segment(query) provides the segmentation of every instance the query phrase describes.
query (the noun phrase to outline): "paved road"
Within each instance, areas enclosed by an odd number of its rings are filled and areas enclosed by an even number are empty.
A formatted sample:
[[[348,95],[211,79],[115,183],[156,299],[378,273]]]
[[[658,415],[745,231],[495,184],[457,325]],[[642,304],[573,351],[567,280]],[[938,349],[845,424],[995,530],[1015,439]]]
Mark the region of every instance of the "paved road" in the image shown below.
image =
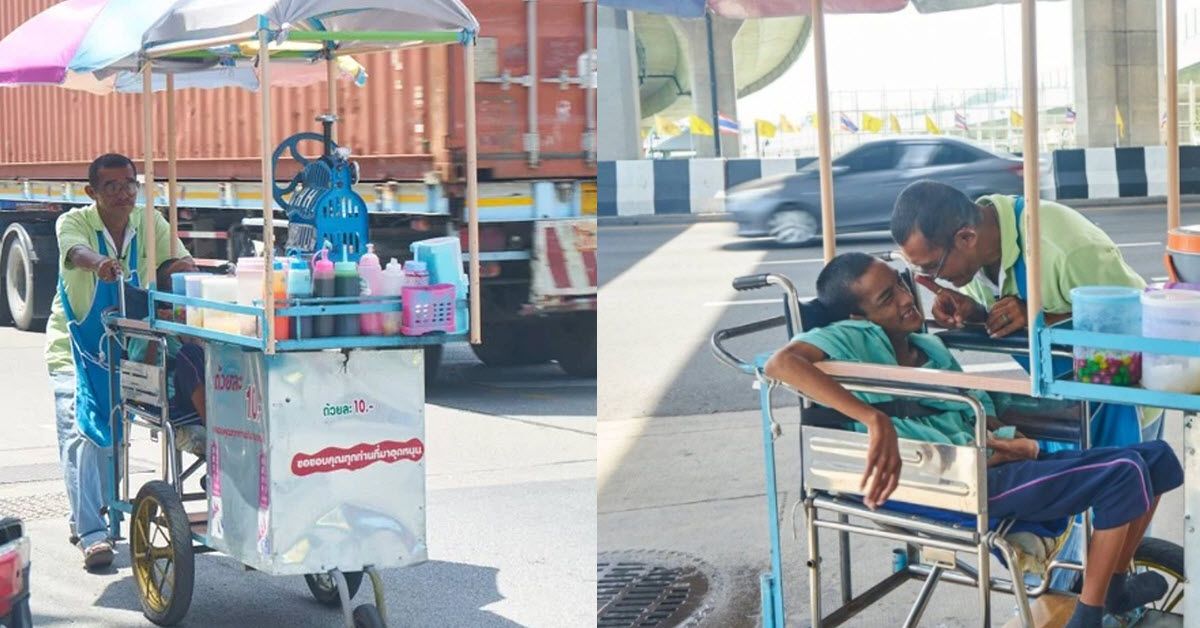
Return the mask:
[[[465,348],[449,349],[443,378],[429,393],[426,414],[429,563],[409,569],[383,572],[390,626],[594,626],[595,582],[595,381],[568,378],[552,365],[514,369],[484,369]],[[51,398],[41,361],[42,336],[0,327],[0,397],[7,402],[0,451],[0,512],[26,517],[34,544],[32,609],[36,626],[145,626],[123,542],[114,569],[97,575],[83,572],[79,551],[68,545],[62,482],[58,476]],[[197,557],[195,595],[185,626],[325,627],[339,625],[340,615],[313,602],[301,578],[276,578],[244,570],[231,559],[211,554]],[[134,442],[133,469],[151,469],[158,450],[144,437]],[[371,601],[366,583],[354,602]]]
[[[754,408],[757,400],[741,379],[714,359],[706,343],[713,330],[778,315],[777,292],[736,293],[729,285],[734,276],[761,272],[781,272],[791,277],[803,294],[812,295],[817,272],[821,269],[821,247],[782,248],[766,240],[737,238],[732,223],[701,223],[689,225],[602,226],[600,230],[600,273],[601,287],[599,371],[600,378],[599,409],[601,418],[686,415]],[[1133,267],[1147,279],[1166,275],[1161,263],[1166,229],[1164,205],[1134,208],[1089,210],[1086,214],[1112,235]],[[894,248],[889,235],[846,237],[839,242],[838,251],[879,251]],[[784,339],[766,334],[737,346],[752,354],[779,345]],[[1183,222],[1200,221],[1200,209],[1184,211]],[[965,363],[995,361],[995,357],[965,359]]]

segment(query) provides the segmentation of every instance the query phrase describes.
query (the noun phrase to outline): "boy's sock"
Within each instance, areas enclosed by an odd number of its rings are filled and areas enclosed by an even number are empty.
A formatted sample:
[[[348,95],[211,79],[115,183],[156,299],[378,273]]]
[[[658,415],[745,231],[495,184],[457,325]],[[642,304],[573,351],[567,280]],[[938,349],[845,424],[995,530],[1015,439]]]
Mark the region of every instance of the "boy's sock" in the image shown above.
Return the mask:
[[[1123,573],[1114,574],[1110,582],[1104,608],[1108,612],[1114,614],[1123,614],[1160,598],[1166,593],[1169,587],[1165,578],[1160,573],[1147,571],[1131,575]]]
[[[1098,606],[1090,606],[1085,604],[1078,600],[1073,614],[1064,628],[1102,628],[1104,612],[1104,609]]]

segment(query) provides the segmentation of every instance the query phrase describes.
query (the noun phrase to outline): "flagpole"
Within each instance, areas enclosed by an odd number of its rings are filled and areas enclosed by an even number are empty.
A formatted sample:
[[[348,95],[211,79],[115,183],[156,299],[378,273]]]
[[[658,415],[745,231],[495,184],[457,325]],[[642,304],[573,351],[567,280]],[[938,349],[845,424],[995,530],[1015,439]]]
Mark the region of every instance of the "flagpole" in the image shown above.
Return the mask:
[[[715,156],[719,158],[723,156],[721,143],[718,96],[713,28],[713,19],[711,11],[706,9],[705,14],[709,72],[710,72],[710,95],[712,102],[712,123],[714,131]]]

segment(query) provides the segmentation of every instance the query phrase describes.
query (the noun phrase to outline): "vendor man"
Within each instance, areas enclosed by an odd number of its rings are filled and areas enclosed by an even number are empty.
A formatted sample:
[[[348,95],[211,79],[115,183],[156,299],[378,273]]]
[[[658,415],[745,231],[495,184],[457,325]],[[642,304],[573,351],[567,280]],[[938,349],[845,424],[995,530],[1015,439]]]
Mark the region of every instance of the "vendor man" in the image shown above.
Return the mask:
[[[107,368],[98,360],[103,333],[102,312],[118,305],[118,277],[147,287],[159,265],[171,257],[171,229],[162,215],[155,215],[154,234],[157,260],[148,259],[147,235],[143,233],[143,208],[135,206],[139,189],[135,164],[125,155],[104,154],[89,166],[86,192],[95,204],[66,212],[56,220],[60,279],[47,325],[45,354],[55,399],[59,452],[70,505],[72,540],[82,549],[86,569],[107,567],[114,555],[103,512],[104,486],[111,482],[112,464],[109,452],[112,437],[108,417],[109,400]],[[176,257],[189,258],[182,242],[176,242]]]
[[[918,274],[918,281],[936,294],[931,313],[939,325],[953,329],[972,323],[984,325],[991,337],[1003,337],[1027,328],[1025,247],[1028,226],[1022,196],[989,195],[973,201],[955,187],[932,181],[918,181],[907,186],[898,196],[891,221],[891,233]],[[1041,239],[1042,303],[1048,325],[1072,316],[1071,289],[1082,286],[1126,286],[1143,290],[1146,282],[1126,263],[1113,239],[1080,213],[1061,204],[1044,200],[1040,202]],[[1160,437],[1162,410],[1145,408],[1135,413],[1130,407],[1108,406],[1093,416],[1092,443],[1098,446],[1120,446]],[[1058,375],[1070,369],[1070,360],[1054,362]],[[961,288],[961,292],[934,283],[939,278]]]

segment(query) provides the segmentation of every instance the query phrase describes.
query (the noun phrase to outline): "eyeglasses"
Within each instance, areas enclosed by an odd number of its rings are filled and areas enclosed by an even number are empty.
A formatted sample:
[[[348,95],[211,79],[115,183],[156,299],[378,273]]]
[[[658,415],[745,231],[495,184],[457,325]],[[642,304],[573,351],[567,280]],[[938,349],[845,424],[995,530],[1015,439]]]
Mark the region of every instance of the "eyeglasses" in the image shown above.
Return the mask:
[[[952,236],[951,240],[944,248],[944,252],[937,265],[935,270],[931,272],[928,270],[928,266],[918,266],[913,268],[916,273],[926,276],[934,280],[938,279],[950,255],[954,248],[954,241]],[[955,235],[966,225],[955,230]]]
[[[118,181],[110,181],[99,187],[102,194],[110,196],[120,193],[124,193],[135,197],[138,192],[140,187],[138,183],[134,181],[128,181],[124,182]]]

